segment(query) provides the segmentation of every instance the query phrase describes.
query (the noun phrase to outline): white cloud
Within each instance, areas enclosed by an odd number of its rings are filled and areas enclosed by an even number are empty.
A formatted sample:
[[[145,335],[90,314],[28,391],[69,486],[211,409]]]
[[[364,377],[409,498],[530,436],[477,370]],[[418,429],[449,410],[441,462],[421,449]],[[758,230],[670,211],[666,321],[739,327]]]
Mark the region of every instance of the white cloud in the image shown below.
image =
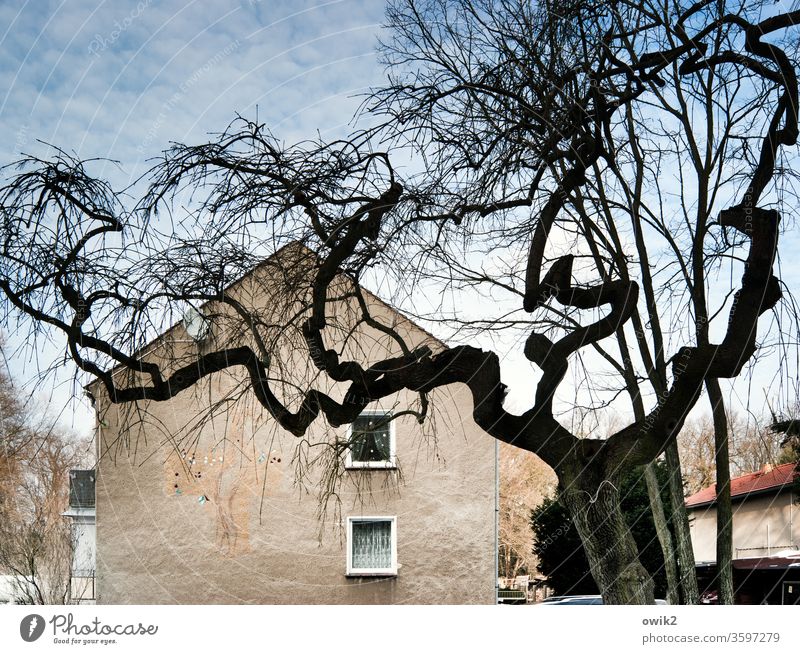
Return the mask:
[[[0,68],[0,128],[7,137],[0,144],[0,160],[4,165],[18,158],[21,152],[46,156],[47,149],[38,139],[77,153],[81,157],[105,157],[121,161],[123,167],[108,165],[95,170],[121,188],[145,170],[147,158],[156,156],[171,141],[198,142],[225,128],[238,112],[250,117],[256,115],[288,142],[344,130],[359,101],[351,96],[383,78],[375,56],[377,25],[383,20],[383,3],[366,0],[303,1],[289,0],[226,0],[219,2],[157,2],[150,0],[103,2],[72,0],[68,2],[14,2],[0,5],[0,25],[8,25],[0,45],[4,53]],[[80,431],[91,430],[91,417],[85,407],[74,406]],[[30,378],[35,365],[12,361],[12,373]],[[55,404],[67,402],[69,392],[62,384],[54,393]],[[39,354],[44,360],[58,356],[59,348],[52,345]]]

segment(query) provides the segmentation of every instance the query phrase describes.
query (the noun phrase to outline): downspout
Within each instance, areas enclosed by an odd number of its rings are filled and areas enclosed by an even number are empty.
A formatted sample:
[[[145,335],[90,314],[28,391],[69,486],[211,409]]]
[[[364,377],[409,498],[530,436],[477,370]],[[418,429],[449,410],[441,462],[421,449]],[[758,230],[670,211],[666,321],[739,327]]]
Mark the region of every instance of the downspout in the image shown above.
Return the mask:
[[[494,578],[493,582],[495,590],[495,606],[499,601],[499,581],[498,577],[499,573],[499,496],[500,490],[499,467],[499,441],[494,438],[495,458],[494,464],[495,470],[495,509],[494,532]]]

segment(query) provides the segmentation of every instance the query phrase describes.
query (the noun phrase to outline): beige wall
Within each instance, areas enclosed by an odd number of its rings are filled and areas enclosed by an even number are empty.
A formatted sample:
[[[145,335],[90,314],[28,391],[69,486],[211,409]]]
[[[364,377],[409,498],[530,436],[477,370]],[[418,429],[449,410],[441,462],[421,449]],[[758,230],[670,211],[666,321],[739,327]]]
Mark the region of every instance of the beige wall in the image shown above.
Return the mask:
[[[763,556],[800,545],[800,527],[798,523],[798,506],[794,505],[792,492],[787,490],[777,495],[767,494],[750,497],[745,501],[734,502],[733,540],[734,558],[745,558]],[[690,509],[691,534],[695,557],[698,562],[716,562],[716,508],[712,506]]]
[[[344,470],[326,443],[346,438],[347,428],[331,429],[319,418],[302,440],[280,431],[247,389],[239,370],[219,374],[165,403],[111,406],[97,385],[99,472],[97,480],[98,603],[493,603],[495,579],[495,442],[473,423],[471,395],[464,385],[453,385],[433,392],[431,417],[421,427],[411,415],[395,420],[398,470]],[[399,572],[395,578],[346,577],[345,527],[347,516],[396,516]],[[384,334],[362,327],[346,347],[371,361],[396,349]],[[433,342],[430,337],[374,298],[369,298],[374,313],[393,325],[412,343]],[[150,353],[152,358],[171,348],[191,355],[196,347],[179,326],[170,330]],[[239,284],[240,297],[269,307],[271,301],[258,297],[265,287],[246,279]],[[395,412],[415,404],[415,394],[402,393],[382,401],[379,406]],[[307,380],[312,372],[302,354],[284,356],[299,379]],[[313,382],[337,397],[344,391],[322,379]],[[225,329],[215,331],[215,343],[198,347],[218,347]],[[223,400],[210,419],[207,408]]]

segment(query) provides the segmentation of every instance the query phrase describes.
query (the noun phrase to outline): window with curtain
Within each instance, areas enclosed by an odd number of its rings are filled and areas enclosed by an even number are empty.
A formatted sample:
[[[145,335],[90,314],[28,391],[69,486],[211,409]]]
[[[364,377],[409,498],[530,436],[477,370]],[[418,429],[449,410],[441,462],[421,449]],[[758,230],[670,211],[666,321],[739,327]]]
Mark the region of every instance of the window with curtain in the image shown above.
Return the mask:
[[[354,421],[350,427],[349,450],[347,464],[351,467],[394,467],[394,437],[391,420],[391,414],[384,412],[365,412]]]
[[[348,574],[396,574],[396,545],[395,518],[377,517],[373,518],[348,518]]]

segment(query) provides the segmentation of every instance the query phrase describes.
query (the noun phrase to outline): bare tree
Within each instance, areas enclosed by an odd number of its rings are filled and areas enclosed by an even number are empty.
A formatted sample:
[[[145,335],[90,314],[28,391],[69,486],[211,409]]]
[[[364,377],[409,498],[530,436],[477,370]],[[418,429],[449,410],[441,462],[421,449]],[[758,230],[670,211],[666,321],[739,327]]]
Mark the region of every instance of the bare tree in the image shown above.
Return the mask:
[[[70,521],[62,515],[69,503],[69,471],[82,463],[85,452],[80,443],[52,427],[45,427],[25,409],[18,393],[4,374],[0,380],[3,426],[15,425],[9,433],[26,436],[14,440],[13,446],[5,442],[0,462],[2,469],[0,476],[0,570],[11,578],[16,602],[26,604],[68,604],[71,599],[72,566],[75,543]]]
[[[28,429],[24,404],[4,370],[0,369],[0,479],[11,479],[18,475],[17,465],[20,453],[28,445],[32,435]],[[0,339],[0,354],[3,350],[3,341]]]
[[[353,422],[368,404],[407,388],[419,396],[409,411],[425,422],[433,390],[451,383],[466,384],[474,399],[473,420],[492,437],[538,455],[557,473],[561,496],[583,541],[593,575],[607,603],[653,603],[653,588],[620,509],[619,480],[625,471],[670,452],[686,418],[706,386],[738,375],[757,350],[759,317],[778,305],[782,287],[773,270],[780,230],[781,148],[797,143],[796,73],[780,36],[800,19],[798,11],[761,19],[757,8],[716,2],[649,4],[574,2],[397,0],[388,11],[391,39],[383,46],[393,77],[366,104],[380,125],[345,141],[284,146],[261,125],[239,120],[210,144],[171,147],[147,177],[135,206],[89,172],[91,165],[58,151],[52,160],[23,160],[0,192],[4,221],[0,286],[6,297],[7,316],[24,314],[36,328],[61,332],[77,368],[97,379],[111,402],[146,410],[147,402],[163,402],[226,369],[242,369],[251,394],[281,427],[300,438],[315,419],[337,426]],[[734,97],[719,92],[713,102],[752,117],[736,137],[747,140],[750,156],[712,181],[718,217],[702,211],[680,240],[625,187],[634,183],[655,196],[664,190],[633,169],[645,134],[628,128],[631,110],[656,124],[674,119],[655,96],[670,74],[679,89],[711,71],[725,71],[724,83],[745,89]],[[360,285],[380,273],[427,316],[454,325],[466,344],[410,347],[396,330],[371,316]],[[226,338],[219,349],[182,351],[166,365],[149,357],[145,344],[195,302]],[[497,352],[477,344],[490,331],[498,338],[515,330],[524,334],[523,355],[541,374],[522,413],[509,411]],[[614,397],[627,391],[641,407],[627,425],[603,439],[577,437],[583,430],[566,424],[563,394],[595,397],[588,415],[614,406]],[[227,293],[231,283],[267,255],[291,243],[297,244],[276,273],[283,281],[268,313]],[[344,304],[355,308],[359,321],[392,336],[401,354],[378,362],[343,349],[338,314]],[[715,278],[714,286],[679,268],[682,261],[702,270],[708,261],[707,241],[730,242],[741,282]],[[713,292],[731,300],[689,324],[678,309],[657,300],[660,288],[684,288],[694,306]],[[278,341],[290,337],[315,366],[316,376],[301,385],[287,383]],[[678,253],[678,280],[669,287],[650,272],[663,252]],[[483,293],[479,316],[453,297],[452,291]],[[667,343],[652,325],[653,316],[681,326]],[[638,357],[608,351],[621,335],[637,345]],[[663,147],[661,165],[674,165],[675,148]],[[711,341],[713,319],[720,323],[719,341]],[[704,117],[706,134],[719,128]]]
[[[783,436],[772,431],[769,421],[763,420],[757,422],[740,415],[733,415],[730,420],[730,453],[731,475],[739,476],[754,472],[768,465],[778,465],[784,458]],[[687,422],[678,440],[687,492],[691,494],[716,482],[716,448],[714,428],[710,418],[705,418]]]
[[[499,457],[500,490],[499,495],[499,531],[498,535],[499,547],[499,576],[511,579],[521,574],[531,574],[536,570],[537,562],[533,553],[533,532],[531,524],[531,513],[555,487],[556,481],[551,469],[531,453],[501,442]]]

